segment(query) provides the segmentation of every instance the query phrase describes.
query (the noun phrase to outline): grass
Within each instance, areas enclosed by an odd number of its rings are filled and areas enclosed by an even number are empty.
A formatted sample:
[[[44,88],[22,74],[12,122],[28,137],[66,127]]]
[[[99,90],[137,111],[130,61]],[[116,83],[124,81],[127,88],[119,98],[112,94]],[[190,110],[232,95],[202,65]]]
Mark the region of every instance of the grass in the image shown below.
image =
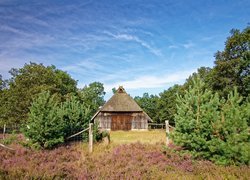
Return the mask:
[[[111,143],[118,144],[125,144],[138,142],[143,143],[151,144],[160,143],[164,143],[166,139],[166,132],[163,130],[153,130],[151,131],[111,131],[110,135],[111,139]]]

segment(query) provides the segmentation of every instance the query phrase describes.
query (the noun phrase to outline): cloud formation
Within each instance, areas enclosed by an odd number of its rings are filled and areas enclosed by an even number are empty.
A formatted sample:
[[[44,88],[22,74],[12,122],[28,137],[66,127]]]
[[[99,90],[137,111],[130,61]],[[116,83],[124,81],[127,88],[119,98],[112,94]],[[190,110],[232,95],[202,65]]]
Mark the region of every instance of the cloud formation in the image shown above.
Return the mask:
[[[125,87],[125,89],[134,89],[149,88],[153,88],[166,87],[170,84],[179,83],[186,79],[190,75],[194,72],[196,71],[194,70],[186,70],[188,71],[183,71],[171,73],[172,74],[168,73],[163,75],[153,76],[148,75],[146,76],[140,76],[136,77],[132,80],[124,81],[117,82],[109,84],[104,84],[105,86],[105,90],[110,93],[113,87],[117,88],[121,85]]]
[[[134,35],[126,34],[115,34],[108,32],[105,33],[111,36],[115,39],[120,40],[131,41],[135,42],[139,44],[143,47],[147,49],[153,54],[156,56],[160,56],[162,55],[160,50],[154,47],[153,47],[146,42],[147,41],[142,40],[138,37]]]

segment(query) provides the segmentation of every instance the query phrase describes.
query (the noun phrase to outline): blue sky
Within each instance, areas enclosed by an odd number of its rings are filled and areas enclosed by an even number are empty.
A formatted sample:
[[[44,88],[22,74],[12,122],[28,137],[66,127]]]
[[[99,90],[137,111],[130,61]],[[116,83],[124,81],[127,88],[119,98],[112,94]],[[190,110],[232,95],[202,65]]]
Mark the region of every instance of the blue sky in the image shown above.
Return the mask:
[[[218,50],[223,50],[225,40],[232,28],[244,29],[250,21],[250,0],[244,0],[167,0],[157,0],[95,1],[86,1],[82,0],[76,1],[54,1],[0,0],[0,73],[5,78],[9,78],[8,71],[13,67],[18,68],[31,61],[48,65],[53,64],[58,68],[68,72],[74,79],[78,80],[78,87],[82,87],[86,84],[96,81],[103,82],[107,94],[106,98],[110,97],[112,88],[121,85],[133,96],[141,95],[145,92],[157,94],[177,83],[182,84],[188,76],[198,68],[202,66],[213,67],[214,53]]]

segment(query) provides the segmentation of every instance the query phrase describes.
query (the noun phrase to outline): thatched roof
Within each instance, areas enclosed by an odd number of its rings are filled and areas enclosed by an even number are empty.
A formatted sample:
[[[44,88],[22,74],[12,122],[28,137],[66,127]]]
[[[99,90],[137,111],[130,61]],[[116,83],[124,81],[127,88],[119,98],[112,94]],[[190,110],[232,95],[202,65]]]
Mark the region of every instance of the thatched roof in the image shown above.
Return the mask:
[[[143,111],[140,107],[134,100],[131,96],[128,95],[122,86],[120,86],[117,91],[105,104],[100,110],[102,112],[141,112]]]

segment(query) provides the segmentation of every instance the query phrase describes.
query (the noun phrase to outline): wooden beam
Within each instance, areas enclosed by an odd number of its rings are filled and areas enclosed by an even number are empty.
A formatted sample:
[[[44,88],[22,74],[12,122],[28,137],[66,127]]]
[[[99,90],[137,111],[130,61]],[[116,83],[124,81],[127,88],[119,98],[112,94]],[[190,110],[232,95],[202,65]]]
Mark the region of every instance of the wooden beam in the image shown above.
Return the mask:
[[[166,127],[166,144],[168,147],[169,141],[169,121],[167,120],[165,121]]]
[[[85,129],[77,133],[70,136],[66,138],[67,140],[80,134],[90,129],[88,128]]]
[[[93,129],[93,125],[91,122],[89,125],[89,152],[92,153],[93,151],[93,130],[92,127]]]
[[[3,144],[0,143],[0,146],[9,150],[11,150],[15,151],[15,149],[8,147]]]

